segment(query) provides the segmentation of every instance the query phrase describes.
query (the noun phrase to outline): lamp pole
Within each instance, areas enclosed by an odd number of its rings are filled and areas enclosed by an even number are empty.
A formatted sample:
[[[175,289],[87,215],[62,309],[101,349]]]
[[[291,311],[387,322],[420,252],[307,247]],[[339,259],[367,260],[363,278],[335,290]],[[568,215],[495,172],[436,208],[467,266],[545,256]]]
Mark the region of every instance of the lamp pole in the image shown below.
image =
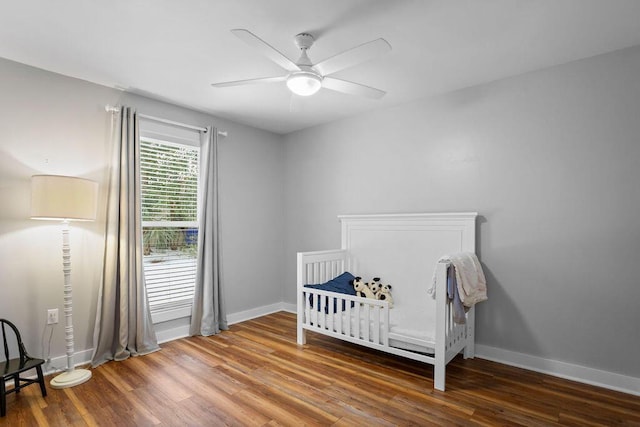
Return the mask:
[[[65,219],[62,226],[63,246],[62,244],[63,260],[64,286],[64,304],[65,326],[65,336],[67,365],[67,369],[64,373],[57,376],[51,380],[50,384],[52,388],[57,389],[75,386],[83,383],[89,380],[92,375],[91,371],[84,369],[75,369],[74,358],[74,336],[72,314],[73,305],[71,277],[71,261],[69,231],[69,220]]]

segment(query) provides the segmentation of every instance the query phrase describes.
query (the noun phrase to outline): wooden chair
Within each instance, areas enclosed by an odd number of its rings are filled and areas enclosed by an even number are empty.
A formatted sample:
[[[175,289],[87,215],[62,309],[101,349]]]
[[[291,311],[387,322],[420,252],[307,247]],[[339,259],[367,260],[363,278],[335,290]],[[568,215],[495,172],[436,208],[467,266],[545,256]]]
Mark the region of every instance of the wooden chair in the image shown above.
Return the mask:
[[[6,416],[6,395],[13,392],[19,393],[21,389],[31,384],[39,383],[43,398],[47,395],[42,368],[44,360],[30,357],[26,351],[19,332],[16,326],[6,319],[0,319],[1,331],[4,347],[4,351],[5,359],[0,362],[0,372],[2,375],[0,382],[0,417]],[[37,370],[37,379],[33,379],[20,377],[20,374],[34,368]],[[14,386],[11,390],[6,390],[5,381],[14,380]],[[6,325],[10,328],[9,335],[7,335]]]

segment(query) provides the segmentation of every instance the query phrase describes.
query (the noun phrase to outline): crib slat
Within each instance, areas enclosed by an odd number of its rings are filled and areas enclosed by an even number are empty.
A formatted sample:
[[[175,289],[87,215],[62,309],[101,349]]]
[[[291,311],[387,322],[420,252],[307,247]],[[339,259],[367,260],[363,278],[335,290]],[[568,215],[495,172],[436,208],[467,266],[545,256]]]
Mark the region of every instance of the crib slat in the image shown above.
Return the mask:
[[[356,307],[354,319],[355,319],[354,324],[354,333],[352,336],[355,338],[360,338],[360,319],[361,305],[360,303],[356,303],[355,307]]]
[[[311,323],[310,314],[310,309],[309,294],[306,292],[303,293],[304,307],[305,305],[304,314],[304,323],[307,324]]]
[[[330,298],[329,296],[328,313],[329,311],[328,318],[329,316],[328,323],[329,323],[328,327],[330,330],[334,330],[334,324],[336,313],[335,314],[336,302],[336,298],[332,295]]]
[[[366,341],[370,341],[370,330],[371,326],[370,321],[370,306],[369,304],[365,304],[364,314],[363,327],[363,339]]]
[[[326,298],[322,296],[319,296],[320,300],[320,310],[319,314],[320,316],[320,320],[319,324],[322,329],[326,329],[326,302]]]
[[[388,332],[390,328],[389,317],[389,310],[388,306],[383,308],[383,322],[384,322],[383,337],[382,336],[383,341],[382,344],[386,346],[390,345],[389,344]]]
[[[336,332],[340,334],[342,334],[343,333],[342,328],[342,308],[347,306],[345,305],[347,305],[344,299],[342,298],[338,298],[338,300],[337,304],[338,304],[336,316],[337,323],[336,326]]]
[[[375,306],[373,307],[374,311],[374,315],[373,334],[374,335],[373,339],[375,343],[380,343],[380,308],[379,306]]]
[[[453,315],[453,307],[452,303],[449,299],[446,305],[445,327],[446,331],[445,335],[446,337],[446,343],[445,345],[447,350],[453,346],[454,342],[454,338],[452,333]]]
[[[352,316],[351,303],[346,304],[345,313],[345,317],[344,315],[345,321],[345,328],[344,335],[349,336],[351,336],[351,322]]]

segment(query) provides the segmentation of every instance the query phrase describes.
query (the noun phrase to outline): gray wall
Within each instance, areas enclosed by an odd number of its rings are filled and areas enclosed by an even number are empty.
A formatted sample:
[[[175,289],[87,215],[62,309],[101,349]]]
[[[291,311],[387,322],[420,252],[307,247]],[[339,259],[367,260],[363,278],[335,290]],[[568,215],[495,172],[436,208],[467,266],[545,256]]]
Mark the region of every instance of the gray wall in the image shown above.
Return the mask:
[[[640,324],[638,264],[640,260],[640,167],[640,48],[636,47],[533,73],[290,134],[285,138],[286,302],[295,302],[295,252],[340,247],[338,214],[361,213],[479,211],[478,250],[488,278],[489,300],[477,306],[477,340],[479,344],[640,378],[638,328]]]
[[[17,321],[33,353],[40,353],[47,308],[62,307],[61,239],[58,225],[29,220],[29,176],[38,173],[78,175],[98,180],[101,186],[100,218],[94,223],[75,223],[71,233],[77,351],[90,348],[102,258],[107,169],[111,150],[108,137],[109,117],[103,110],[105,104],[130,104],[147,114],[198,125],[214,124],[230,133],[220,144],[221,218],[223,226],[223,266],[230,314],[284,301],[295,304],[295,251],[339,247],[339,226],[335,215],[346,213],[442,211],[480,211],[478,249],[489,280],[489,301],[478,306],[477,343],[640,378],[638,327],[640,292],[635,270],[640,252],[640,224],[634,220],[640,207],[638,158],[640,147],[640,48],[633,48],[317,127],[282,137],[175,106],[6,61],[0,61],[0,315]],[[52,356],[64,355],[64,330],[59,324],[54,330]]]
[[[281,136],[240,125],[182,108],[0,59],[0,272],[0,317],[11,319],[20,327],[29,350],[35,354],[43,354],[42,344],[47,309],[58,307],[62,318],[63,285],[60,226],[52,222],[29,220],[30,200],[30,175],[43,173],[81,176],[99,181],[101,197],[99,219],[93,223],[73,223],[71,232],[72,278],[74,289],[74,317],[76,352],[92,348],[92,336],[102,263],[108,169],[112,151],[109,138],[110,116],[104,109],[105,104],[124,104],[137,107],[140,112],[200,126],[213,125],[228,131],[229,136],[220,139],[219,150],[222,239],[222,269],[226,284],[228,311],[232,313],[282,301],[282,202],[283,158]],[[54,328],[51,352],[53,357],[65,355],[63,321]]]

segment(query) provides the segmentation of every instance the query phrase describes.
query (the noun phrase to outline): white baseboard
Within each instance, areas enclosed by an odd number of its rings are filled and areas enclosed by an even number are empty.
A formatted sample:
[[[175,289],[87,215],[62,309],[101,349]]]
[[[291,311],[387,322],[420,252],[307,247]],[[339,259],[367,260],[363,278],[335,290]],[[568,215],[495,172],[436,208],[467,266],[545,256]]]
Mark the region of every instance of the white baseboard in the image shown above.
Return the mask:
[[[475,351],[477,357],[505,364],[583,383],[597,386],[630,394],[640,396],[640,378],[632,377],[564,362],[544,358],[484,345],[476,344]],[[226,315],[228,324],[231,325],[280,311],[296,313],[296,304],[281,302]],[[157,336],[158,342],[162,343],[189,336],[189,325],[185,324],[168,330],[158,331]],[[52,359],[44,368],[46,374],[51,374],[66,369],[66,356],[59,356]],[[90,364],[93,348],[75,353],[74,360],[76,366]]]
[[[283,311],[295,314],[297,313],[297,307],[295,303],[287,303],[283,302],[282,304],[283,306],[282,311]]]
[[[238,323],[280,311],[296,312],[296,308],[295,304],[281,302],[230,314],[227,315],[227,321],[228,325]],[[187,324],[168,329],[159,331],[156,332],[157,339],[159,344],[181,338],[189,337],[189,325]]]
[[[156,337],[158,344],[160,344],[177,339],[182,338],[188,337],[190,334],[190,324],[185,324],[169,329],[162,330],[160,331],[156,331]]]
[[[43,366],[43,373],[46,375],[63,372],[67,369],[67,359],[66,355],[51,358],[49,362],[45,362]],[[90,364],[93,352],[93,348],[85,350],[74,353],[73,360],[74,358],[74,367]]]
[[[566,379],[626,393],[640,396],[640,378],[632,377],[587,367],[525,354],[488,346],[476,344],[475,349],[476,357],[482,358],[500,363],[546,374]]]
[[[229,325],[249,320],[269,314],[281,311],[296,312],[296,308],[295,304],[281,302],[244,311],[227,315],[227,321]]]

